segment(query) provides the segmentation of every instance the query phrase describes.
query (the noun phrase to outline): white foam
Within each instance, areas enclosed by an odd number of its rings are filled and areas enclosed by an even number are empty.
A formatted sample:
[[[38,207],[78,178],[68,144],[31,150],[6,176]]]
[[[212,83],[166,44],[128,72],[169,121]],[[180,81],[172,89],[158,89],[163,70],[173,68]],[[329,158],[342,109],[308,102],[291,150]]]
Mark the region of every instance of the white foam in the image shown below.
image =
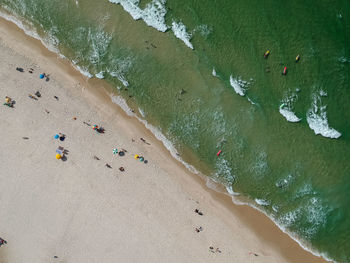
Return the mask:
[[[104,71],[102,71],[96,74],[95,75],[96,78],[100,79],[104,79]]]
[[[49,50],[55,53],[59,54],[59,51],[55,45],[55,42],[51,43],[49,42],[51,38],[42,39],[39,35],[32,24],[28,23],[28,25],[25,24],[20,20],[14,16],[7,14],[4,13],[0,11],[0,16],[6,20],[13,23],[18,27],[23,30],[25,34],[38,40]],[[56,39],[51,39],[59,41],[55,38]]]
[[[111,35],[105,32],[102,28],[97,30],[94,30],[90,28],[88,30],[88,37],[87,41],[89,46],[90,46],[89,53],[89,59],[92,64],[97,65],[100,63],[101,59],[106,56],[112,37]]]
[[[232,186],[227,186],[226,189],[229,194],[235,196],[239,196],[240,194],[236,192],[235,193]]]
[[[320,90],[319,94],[321,95],[319,96],[326,97],[328,95],[327,92],[323,91],[325,90]]]
[[[240,194],[234,192],[232,188],[228,187],[227,189],[228,193],[232,198],[233,203],[237,205],[247,205],[259,211],[264,214],[272,220],[282,231],[288,235],[294,240],[305,250],[311,253],[316,256],[321,257],[325,259],[330,262],[335,262],[330,259],[324,254],[316,252],[312,250],[305,244],[301,241],[299,239],[296,235],[292,233],[287,231],[285,227],[281,225],[278,221],[276,221],[274,217],[268,214],[260,208],[253,204],[240,201],[235,196]],[[172,145],[159,131],[155,133],[151,130],[155,134],[157,138],[162,141],[165,146],[171,153],[174,158],[178,160],[182,163],[192,172],[196,174],[200,173],[192,166],[183,161],[176,153],[177,153],[176,149]],[[144,123],[147,129],[150,125],[146,125],[147,122],[138,118],[135,115],[127,105],[125,100],[119,96],[111,96],[113,102],[117,104],[130,116],[134,116],[143,123]],[[294,215],[291,214],[291,220],[293,220]],[[161,134],[160,139],[158,137],[156,134]],[[165,141],[162,140],[164,137]]]
[[[287,121],[292,122],[299,122],[301,119],[296,116],[295,113],[287,109],[282,108],[280,107],[279,111],[281,115],[285,117]]]
[[[122,73],[118,72],[109,72],[111,71],[107,72],[112,76],[117,78],[120,82],[121,81],[124,86],[127,87],[129,86],[129,82],[128,81]]]
[[[257,105],[258,104],[253,101],[248,97],[247,96],[248,101],[253,105]]]
[[[74,66],[80,73],[89,78],[92,78],[93,76],[85,67],[77,66],[79,65],[74,65]]]
[[[342,63],[349,63],[350,61],[350,59],[343,56],[338,59],[338,61]]]
[[[297,216],[296,213],[291,212],[290,214],[286,214],[286,217],[284,217],[285,221],[283,222],[276,220],[277,219],[272,216],[274,215],[267,214],[267,212],[263,210],[259,207],[251,203],[243,202],[240,200],[231,195],[233,203],[237,205],[246,205],[251,207],[255,209],[264,214],[274,222],[281,231],[285,233],[291,238],[298,243],[300,247],[301,247],[305,250],[318,257],[321,257],[330,262],[332,262],[337,263],[337,262],[329,258],[326,254],[314,251],[304,242],[299,239],[296,234],[290,232],[285,228],[295,220]],[[275,208],[274,209],[278,210],[278,208],[274,205],[271,206]]]
[[[230,83],[233,88],[234,88],[235,92],[241,96],[244,96],[245,94],[245,90],[240,84],[238,80],[232,77],[232,74],[230,77]]]
[[[60,54],[58,49],[56,46],[59,42],[57,38],[51,35],[46,36],[45,39],[41,38],[37,32],[32,25],[26,25],[21,21],[16,18],[16,17],[0,12],[0,16],[4,18],[4,19],[13,23],[23,30],[25,34],[29,36],[39,40],[46,48],[52,52],[56,53],[59,57],[63,58],[67,58],[64,55]],[[87,77],[90,78],[93,76],[86,68],[78,66],[76,61],[72,61],[74,67],[82,74]],[[51,29],[54,30],[54,28]]]
[[[145,125],[145,127],[153,133],[158,140],[162,142],[165,147],[171,154],[174,158],[180,162],[191,172],[195,174],[199,174],[199,173],[195,168],[195,167],[187,163],[183,160],[182,160],[173,144],[172,145],[171,141],[166,138],[159,129],[148,123],[147,121],[140,118],[135,114],[133,112],[129,107],[126,102],[125,99],[120,96],[111,95],[111,101],[120,106],[129,116],[133,116],[134,117],[138,120]]]
[[[317,93],[313,94],[313,103],[311,107],[307,113],[307,121],[309,125],[309,127],[313,130],[316,135],[320,134],[325,137],[332,138],[339,138],[341,135],[341,133],[334,129],[329,126],[327,116],[326,110],[326,106],[322,106],[321,99],[319,95],[318,97]]]
[[[192,35],[188,33],[187,34],[186,27],[182,22],[176,23],[174,20],[172,23],[172,31],[173,31],[175,36],[183,41],[189,48],[193,49],[193,46],[190,41],[192,37]]]
[[[197,25],[193,31],[193,33],[196,33],[197,32],[205,38],[206,38],[211,34],[212,30],[212,28],[204,24],[201,25],[198,26]]]
[[[126,57],[128,58],[118,58],[114,59],[109,68],[107,68],[107,72],[112,76],[117,78],[120,82],[121,81],[124,86],[127,87],[129,86],[129,83],[125,76],[125,73],[131,68],[132,64],[132,58],[130,57]]]
[[[258,205],[265,206],[271,205],[270,204],[270,202],[269,201],[264,199],[260,199],[256,198],[255,201]]]
[[[212,76],[217,77],[217,74],[215,68],[213,68],[212,72]]]
[[[272,205],[272,210],[277,213],[279,211],[279,207],[276,205]]]
[[[146,5],[145,9],[141,9],[139,6],[139,0],[109,0],[109,2],[121,5],[127,13],[128,13],[132,16],[134,20],[142,19],[147,25],[152,27],[158,30],[158,31],[165,32],[168,28],[165,22],[166,9],[165,6],[166,0],[154,0]]]
[[[138,108],[138,110],[142,117],[145,118],[145,116],[146,116],[144,111],[140,108]]]

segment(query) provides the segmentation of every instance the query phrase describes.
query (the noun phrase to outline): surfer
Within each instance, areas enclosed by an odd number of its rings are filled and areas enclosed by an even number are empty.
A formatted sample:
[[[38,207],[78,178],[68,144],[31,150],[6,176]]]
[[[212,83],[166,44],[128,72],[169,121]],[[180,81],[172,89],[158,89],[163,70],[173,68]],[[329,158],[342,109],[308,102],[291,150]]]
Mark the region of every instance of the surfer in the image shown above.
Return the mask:
[[[287,73],[287,67],[284,67],[282,74],[282,75],[286,75]]]
[[[264,54],[264,58],[267,59],[270,53],[270,52],[268,49]]]

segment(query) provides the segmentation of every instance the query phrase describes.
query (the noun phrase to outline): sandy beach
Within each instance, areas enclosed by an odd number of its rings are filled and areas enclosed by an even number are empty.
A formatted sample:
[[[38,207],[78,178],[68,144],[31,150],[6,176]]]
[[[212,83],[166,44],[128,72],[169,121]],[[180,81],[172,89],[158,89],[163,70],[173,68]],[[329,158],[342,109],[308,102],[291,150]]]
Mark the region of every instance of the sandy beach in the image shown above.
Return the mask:
[[[174,159],[161,143],[137,120],[127,115],[110,100],[110,88],[101,81],[84,77],[67,62],[56,54],[47,50],[40,42],[26,35],[12,23],[0,19],[0,97],[2,101],[0,109],[1,166],[0,175],[0,236],[8,242],[0,248],[0,263],[45,262],[218,262],[327,262],[303,249],[263,214],[249,207],[234,205],[229,197],[207,188],[204,180],[188,171],[183,165]],[[61,146],[66,150],[66,160],[56,160],[56,149]],[[3,105],[6,95],[15,101],[13,109]],[[124,157],[113,154],[114,148],[126,150]],[[95,124],[105,128],[104,133],[98,133],[91,128]],[[145,164],[134,158],[135,153],[143,157],[149,162]],[[54,135],[60,133],[65,134],[64,141],[54,139]],[[49,75],[49,80],[40,79],[38,74],[45,73]],[[17,71],[16,67],[22,67],[24,72]],[[38,90],[42,97],[34,96]],[[124,167],[125,171],[120,171],[118,167]],[[203,231],[195,232],[201,226]],[[37,99],[30,98],[30,93]],[[199,210],[203,215],[194,212]]]

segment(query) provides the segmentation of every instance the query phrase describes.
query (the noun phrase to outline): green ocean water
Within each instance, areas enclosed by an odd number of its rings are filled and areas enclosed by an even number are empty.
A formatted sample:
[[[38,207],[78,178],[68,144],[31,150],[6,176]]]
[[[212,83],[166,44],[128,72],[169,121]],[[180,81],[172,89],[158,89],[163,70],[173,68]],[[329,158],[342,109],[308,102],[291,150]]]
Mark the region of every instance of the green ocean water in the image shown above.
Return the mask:
[[[0,0],[0,9],[3,15],[12,15],[32,26],[45,41],[91,76],[103,78],[114,85],[119,93],[140,116],[158,128],[173,143],[183,160],[240,195],[239,197],[264,210],[281,227],[285,229],[310,249],[338,262],[350,262],[350,196],[350,2],[343,0],[333,1],[319,0],[302,1],[252,0],[189,1],[181,0],[116,0],[112,3],[105,0],[96,1],[88,0]],[[179,32],[194,46],[193,50],[173,33],[172,22],[185,28],[187,33]],[[237,86],[246,94],[242,97],[234,91]],[[263,56],[266,50],[272,51],[267,60]],[[289,69],[286,76],[280,74],[285,66]],[[282,113],[291,120],[302,119],[295,123],[286,120]],[[297,64],[294,59],[299,53],[301,58]],[[161,33],[162,26],[168,29]],[[221,156],[215,155],[221,149]]]

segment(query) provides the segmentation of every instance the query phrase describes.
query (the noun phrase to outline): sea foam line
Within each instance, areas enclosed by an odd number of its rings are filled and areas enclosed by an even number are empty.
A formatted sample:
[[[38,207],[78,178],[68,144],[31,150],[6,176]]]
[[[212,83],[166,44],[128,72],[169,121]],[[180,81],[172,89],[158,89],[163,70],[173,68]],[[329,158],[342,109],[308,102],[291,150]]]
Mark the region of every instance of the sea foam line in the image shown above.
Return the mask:
[[[113,103],[117,104],[117,105],[125,111],[127,115],[134,117],[143,124],[147,129],[153,133],[158,140],[162,142],[166,149],[170,152],[173,157],[181,163],[191,172],[198,175],[199,173],[197,169],[193,166],[184,161],[178,154],[178,152],[175,147],[169,139],[167,139],[165,135],[156,127],[150,124],[145,120],[136,115],[127,104],[126,100],[122,97],[120,96],[116,96],[111,94],[110,96]]]
[[[142,19],[148,26],[152,27],[161,32],[165,32],[168,28],[165,22],[165,18],[166,12],[165,6],[166,0],[154,0],[146,5],[145,9],[142,9],[138,6],[140,1],[138,0],[109,0],[109,2],[116,4],[120,4],[124,9],[127,12],[131,15],[134,20]]]
[[[190,41],[192,37],[193,36],[186,31],[186,27],[182,22],[176,23],[174,20],[172,23],[172,31],[173,31],[175,36],[184,42],[189,48],[194,49],[194,48],[191,42]]]
[[[231,197],[233,203],[237,205],[246,205],[251,207],[257,210],[262,213],[270,219],[280,230],[286,234],[292,239],[299,244],[300,247],[309,252],[315,256],[323,258],[327,261],[335,263],[339,263],[331,259],[326,255],[323,253],[315,251],[308,247],[306,243],[300,240],[299,239],[294,233],[290,232],[282,225],[271,215],[270,215],[265,211],[259,207],[253,204],[254,203],[243,202],[233,195],[231,195],[228,191],[228,193]]]
[[[16,17],[12,15],[6,14],[5,13],[0,11],[0,16],[6,20],[13,23],[19,28],[27,35],[31,37],[40,41],[44,47],[45,47],[50,51],[57,54],[59,57],[63,59],[67,59],[64,55],[60,53],[58,48],[51,42],[50,42],[48,38],[44,39],[41,37],[39,35],[32,25],[30,25],[30,23],[26,21],[29,25],[29,26],[24,24],[21,20]],[[91,79],[92,75],[92,74],[86,69],[79,66],[73,61],[70,62],[72,62],[72,66],[77,70],[83,75]]]
[[[201,175],[193,166],[187,163],[180,158],[177,154],[177,150],[169,140],[155,127],[147,122],[147,121],[140,118],[129,108],[125,99],[120,96],[110,95],[113,102],[119,106],[125,111],[127,115],[134,117],[144,124],[146,128],[152,132],[158,140],[160,140],[173,157],[180,162],[191,172],[198,175]],[[298,239],[296,235],[288,231],[286,228],[276,221],[274,217],[270,215],[259,207],[251,203],[241,201],[236,197],[241,194],[234,192],[234,191],[232,186],[226,186],[227,195],[231,196],[232,202],[237,205],[246,205],[251,207],[257,210],[267,216],[271,220],[272,220],[277,227],[291,238],[298,243],[300,247],[318,257],[321,257],[330,262],[338,263],[337,262],[329,258],[324,254],[311,250],[308,246]],[[212,178],[207,177],[207,181],[206,184],[208,188],[218,191],[213,185],[213,182],[221,184]]]
[[[271,215],[270,215],[260,207],[250,202],[244,202],[237,197],[241,194],[234,192],[234,191],[232,186],[226,186],[226,193],[221,192],[215,185],[215,183],[217,184],[221,184],[221,183],[212,178],[208,177],[207,178],[206,186],[211,189],[217,192],[225,194],[231,197],[232,202],[236,205],[241,205],[239,206],[245,205],[250,207],[262,213],[270,219],[280,230],[286,234],[292,239],[299,244],[300,247],[307,251],[315,256],[324,258],[325,260],[330,262],[337,263],[339,263],[329,258],[326,254],[313,250],[304,242],[300,240],[299,239],[296,234],[290,232]],[[262,205],[260,206],[269,205],[271,204],[266,200],[263,200],[264,201]],[[262,200],[260,199],[256,199],[254,200],[258,205]]]
[[[109,2],[116,4],[120,4],[126,12],[130,14],[134,20],[142,19],[148,26],[152,27],[161,32],[166,32],[169,28],[165,21],[165,16],[167,12],[165,5],[167,0],[154,0],[146,5],[145,9],[141,9],[139,6],[140,0],[109,0]],[[188,33],[185,25],[181,22],[177,22],[173,21],[171,27],[172,30],[175,36],[184,42],[189,48],[194,49],[193,45],[190,41],[192,37],[192,34]]]
[[[58,54],[59,52],[57,48],[52,43],[48,43],[48,41],[41,38],[37,32],[34,28],[34,26],[30,24],[32,23],[26,22],[30,25],[29,26],[24,24],[21,20],[16,17],[12,15],[7,14],[1,11],[0,12],[0,16],[6,20],[13,23],[19,28],[24,31],[25,34],[33,38],[38,40],[49,50],[53,52]]]

